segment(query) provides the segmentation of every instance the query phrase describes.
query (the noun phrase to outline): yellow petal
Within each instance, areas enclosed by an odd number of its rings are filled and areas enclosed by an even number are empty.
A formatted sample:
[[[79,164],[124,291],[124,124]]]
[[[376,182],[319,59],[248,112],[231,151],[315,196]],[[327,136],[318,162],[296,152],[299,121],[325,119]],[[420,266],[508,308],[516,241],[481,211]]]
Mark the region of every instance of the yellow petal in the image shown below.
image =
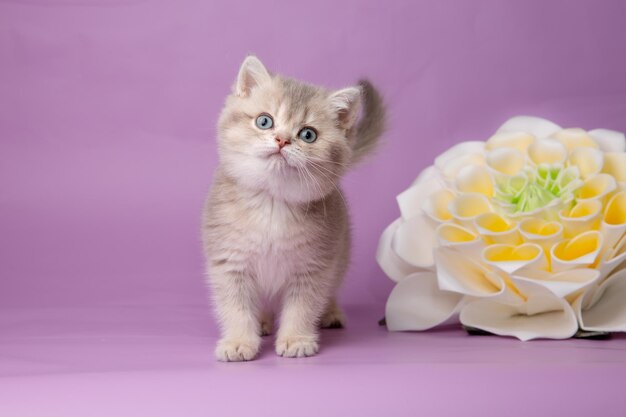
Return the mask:
[[[621,191],[613,196],[607,204],[604,212],[603,221],[600,229],[603,235],[605,246],[609,256],[614,249],[620,245],[620,242],[626,238],[626,191]]]
[[[580,200],[575,206],[570,209],[563,210],[559,213],[559,217],[564,227],[565,237],[572,237],[589,230],[596,230],[599,228],[602,209],[602,203],[596,199],[589,200]]]
[[[598,144],[585,130],[578,128],[570,128],[568,129],[564,129],[554,134],[553,137],[561,143],[570,151],[574,150],[575,148],[584,147],[599,148]]]
[[[471,242],[477,239],[477,235],[468,229],[453,223],[447,223],[439,226],[436,231],[436,234],[440,243],[459,244]]]
[[[485,248],[482,253],[482,261],[496,267],[509,274],[511,274],[522,269],[543,269],[548,265],[541,246],[533,243],[526,243],[518,246],[503,244],[499,244],[491,245]]]
[[[486,239],[487,243],[508,244],[516,245],[521,242],[517,226],[515,223],[508,220],[496,213],[490,213],[485,213],[477,217],[474,221],[477,229]]]
[[[554,272],[578,267],[591,265],[596,261],[602,245],[602,235],[597,231],[588,231],[573,238],[564,240],[554,245],[551,250],[552,260],[552,267]]]
[[[559,234],[562,230],[562,226],[560,223],[552,221],[553,222],[548,222],[542,219],[538,218],[525,218],[520,224],[520,230],[530,236],[547,237]]]
[[[599,150],[587,147],[581,147],[573,150],[570,155],[569,160],[570,165],[578,167],[580,173],[583,178],[587,178],[600,172],[602,169],[604,161],[604,154]]]
[[[488,170],[485,167],[477,165],[468,165],[459,171],[455,180],[456,189],[461,192],[470,193],[478,193],[483,194],[489,197],[493,196],[494,188],[493,182]]]
[[[585,180],[582,186],[578,189],[577,194],[578,199],[600,199],[606,196],[617,188],[617,184],[615,178],[608,174],[601,173],[593,176]]]
[[[452,219],[452,215],[448,209],[448,207],[455,197],[455,194],[449,190],[442,189],[436,191],[426,198],[422,206],[422,209],[426,215],[436,222],[445,222]]]
[[[449,210],[453,217],[459,221],[463,225],[467,227],[473,227],[472,221],[478,216],[484,213],[492,211],[488,199],[484,195],[476,193],[464,193],[456,197],[449,205]]]
[[[518,173],[523,169],[526,163],[526,158],[524,153],[516,149],[508,148],[502,148],[491,151],[487,155],[486,162],[489,167],[498,173],[510,176],[516,175]]]
[[[621,225],[626,224],[626,191],[622,191],[614,195],[609,201],[606,207],[604,214],[604,220],[607,224],[612,225]]]
[[[517,246],[501,244],[491,245],[485,248],[484,254],[486,259],[491,262],[518,261],[526,261],[534,259],[542,252],[541,247],[535,244],[529,243]]]
[[[519,224],[520,235],[521,234],[525,241],[536,243],[542,246],[545,251],[549,252],[550,248],[557,242],[561,240],[563,236],[563,226],[561,223],[554,221],[549,222],[540,218],[530,217],[523,220]]]
[[[528,149],[528,155],[533,162],[538,165],[543,163],[548,164],[561,164],[565,162],[568,153],[566,147],[562,144],[554,140],[542,140],[534,142]]]
[[[489,139],[487,140],[485,148],[488,150],[492,150],[502,148],[513,148],[525,153],[527,149],[535,140],[534,136],[525,132],[498,132]]]

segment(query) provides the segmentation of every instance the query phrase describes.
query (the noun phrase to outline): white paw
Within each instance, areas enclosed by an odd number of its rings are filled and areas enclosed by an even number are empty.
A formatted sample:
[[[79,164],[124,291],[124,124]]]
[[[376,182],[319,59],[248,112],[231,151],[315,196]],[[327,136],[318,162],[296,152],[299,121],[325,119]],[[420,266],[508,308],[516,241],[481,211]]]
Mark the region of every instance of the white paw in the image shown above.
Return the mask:
[[[221,339],[216,346],[215,353],[217,360],[225,362],[246,361],[254,359],[259,351],[260,341],[247,339]]]
[[[286,337],[284,338],[279,338],[276,343],[276,353],[281,356],[286,357],[306,357],[315,355],[319,350],[319,344],[313,337]]]

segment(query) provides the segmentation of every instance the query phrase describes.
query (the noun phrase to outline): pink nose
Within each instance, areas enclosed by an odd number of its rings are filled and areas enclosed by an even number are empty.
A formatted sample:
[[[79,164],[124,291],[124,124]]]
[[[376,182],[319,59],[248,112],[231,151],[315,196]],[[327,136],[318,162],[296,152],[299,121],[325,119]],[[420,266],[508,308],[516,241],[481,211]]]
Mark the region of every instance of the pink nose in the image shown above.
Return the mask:
[[[291,142],[290,140],[286,139],[282,139],[278,137],[276,137],[275,140],[278,144],[279,145],[279,149],[281,149],[288,144],[292,143]]]

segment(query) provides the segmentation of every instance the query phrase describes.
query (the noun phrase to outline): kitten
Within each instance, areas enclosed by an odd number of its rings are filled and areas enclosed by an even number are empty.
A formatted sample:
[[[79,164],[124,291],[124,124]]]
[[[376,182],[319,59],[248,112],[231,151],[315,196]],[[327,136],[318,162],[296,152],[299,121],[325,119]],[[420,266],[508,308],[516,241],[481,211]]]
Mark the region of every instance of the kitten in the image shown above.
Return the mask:
[[[338,182],[348,168],[372,149],[383,130],[384,110],[379,94],[366,80],[359,85],[332,92],[291,79],[269,73],[257,57],[248,56],[242,64],[232,93],[227,99],[218,124],[218,149],[220,161],[204,210],[202,235],[207,262],[207,271],[222,335],[216,349],[216,358],[222,361],[252,360],[259,352],[261,336],[272,332],[274,304],[281,306],[280,323],[275,346],[277,355],[288,357],[312,356],[318,352],[318,327],[343,327],[344,317],[336,302],[336,294],[348,266],[350,254],[350,234],[347,207]],[[355,122],[363,100],[363,116]]]

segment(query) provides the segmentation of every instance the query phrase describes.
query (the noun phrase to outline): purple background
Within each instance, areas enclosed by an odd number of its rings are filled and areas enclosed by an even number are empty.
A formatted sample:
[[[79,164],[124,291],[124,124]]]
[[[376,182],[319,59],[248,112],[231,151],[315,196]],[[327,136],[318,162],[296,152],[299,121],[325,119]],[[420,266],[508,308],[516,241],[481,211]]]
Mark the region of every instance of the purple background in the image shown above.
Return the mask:
[[[207,372],[230,387],[242,380],[230,372],[235,368],[250,385],[261,384],[260,363],[277,365],[274,381],[292,381],[302,365],[322,384],[324,365],[339,364],[340,375],[370,373],[365,365],[387,357],[386,368],[374,367],[378,380],[400,381],[392,397],[400,395],[412,375],[432,375],[434,390],[446,394],[446,378],[461,378],[467,368],[437,367],[432,363],[464,361],[469,350],[505,346],[495,355],[469,356],[468,363],[491,363],[484,375],[507,375],[529,360],[541,367],[550,361],[542,344],[469,340],[460,332],[392,336],[370,325],[381,313],[391,285],[373,260],[379,234],[398,214],[395,198],[433,158],[455,142],[487,138],[506,118],[518,114],[542,115],[564,126],[602,127],[626,131],[626,3],[622,1],[343,1],[287,2],[72,0],[2,0],[0,6],[0,375],[6,383],[3,415],[87,415],[80,406],[100,401],[108,406],[100,409],[103,415],[137,415],[149,393],[172,392],[177,377],[202,384],[183,372]],[[325,336],[329,343],[318,358],[287,363],[272,356],[270,341],[259,363],[227,368],[214,364],[211,356],[216,332],[208,310],[199,238],[199,215],[216,161],[214,130],[217,115],[245,54],[256,53],[271,70],[338,89],[366,75],[381,89],[389,106],[390,128],[377,155],[347,176],[343,182],[352,208],[355,238],[354,260],[341,296],[354,326],[343,336]],[[134,407],[130,396],[117,410],[102,392],[125,393],[123,384],[135,370],[163,369],[156,385],[144,384],[152,377],[141,374],[135,382],[147,388]],[[608,374],[623,380],[626,339],[611,341],[614,355],[572,354],[564,359],[567,377],[578,362],[621,362]],[[384,404],[383,389],[373,382],[348,392]],[[197,386],[177,398],[192,407],[205,390]],[[429,396],[414,401],[433,411],[438,397]],[[545,371],[544,380],[557,385],[561,369]],[[603,370],[584,368],[590,381],[600,381]],[[558,345],[577,352],[596,345],[569,343]],[[32,403],[19,396],[30,391],[40,394],[40,401]],[[450,354],[429,362],[428,348]],[[198,401],[196,413],[217,406],[206,397],[207,403]],[[455,391],[467,404],[479,406],[458,386]],[[511,393],[500,384],[490,387],[495,396]],[[85,385],[81,373],[104,373]],[[66,393],[82,389],[84,404]],[[523,379],[507,381],[521,387],[531,383]],[[582,382],[572,395],[586,395]],[[513,349],[512,357],[497,355]],[[532,399],[539,393],[525,392]]]

